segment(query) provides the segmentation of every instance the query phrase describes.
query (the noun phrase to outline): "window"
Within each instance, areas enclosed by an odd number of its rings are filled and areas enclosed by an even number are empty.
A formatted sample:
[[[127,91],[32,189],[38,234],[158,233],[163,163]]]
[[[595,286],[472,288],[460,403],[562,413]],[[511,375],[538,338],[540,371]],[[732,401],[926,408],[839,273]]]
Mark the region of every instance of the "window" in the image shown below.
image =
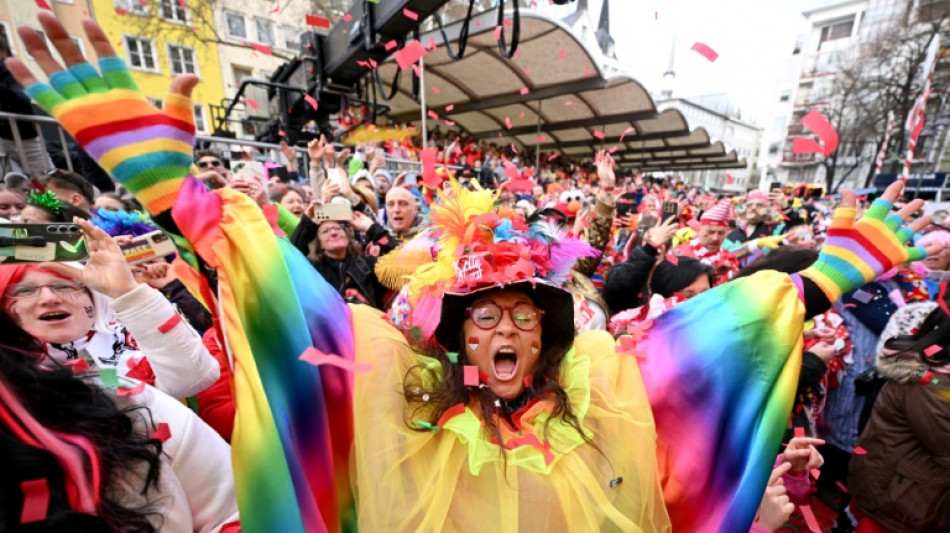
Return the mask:
[[[156,72],[159,70],[157,66],[156,56],[152,40],[131,36],[125,36],[125,42],[128,62],[131,68]]]
[[[234,79],[234,88],[237,89],[244,80],[251,79],[253,78],[253,70],[245,68],[236,66],[232,66],[232,71]]]
[[[193,105],[194,111],[194,115],[195,127],[197,131],[203,132],[207,132],[206,122],[204,112],[204,106],[200,104]]]
[[[188,73],[197,74],[197,63],[195,57],[195,53],[193,48],[169,44],[168,49],[169,61],[171,66],[171,70],[174,75]]]
[[[780,102],[785,102],[789,101],[791,95],[791,91],[787,89],[781,91],[779,99]]]
[[[148,16],[150,13],[147,0],[114,0],[114,8],[117,10],[121,9],[125,11],[129,14],[144,16]]]
[[[300,45],[299,33],[298,29],[290,26],[282,26],[281,29],[283,40],[283,47],[289,50],[295,50],[299,49]]]
[[[245,40],[247,39],[247,33],[245,19],[242,15],[231,12],[226,12],[225,15],[228,35],[235,38]]]
[[[255,23],[257,35],[257,41],[263,44],[274,46],[276,45],[274,27],[272,23],[266,20],[260,19],[255,19]]]
[[[819,50],[824,42],[846,38],[849,38],[852,34],[854,19],[852,16],[851,18],[824,26],[821,30],[819,46]]]
[[[918,21],[924,22],[937,21],[942,19],[950,15],[950,1],[946,0],[920,0],[918,8]]]
[[[180,0],[161,0],[160,2],[161,16],[163,20],[180,23],[187,23],[187,13],[184,7],[184,1]]]

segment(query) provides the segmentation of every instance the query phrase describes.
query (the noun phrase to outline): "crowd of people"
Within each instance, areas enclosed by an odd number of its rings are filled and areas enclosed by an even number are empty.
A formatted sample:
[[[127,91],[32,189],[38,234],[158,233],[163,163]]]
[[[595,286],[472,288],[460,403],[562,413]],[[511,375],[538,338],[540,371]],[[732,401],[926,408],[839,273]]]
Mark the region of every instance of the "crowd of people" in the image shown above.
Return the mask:
[[[950,530],[950,230],[921,215],[923,201],[904,199],[899,181],[874,197],[814,195],[781,188],[726,197],[679,180],[620,171],[604,150],[587,163],[545,158],[544,168],[535,168],[528,153],[434,130],[439,165],[396,174],[386,161],[419,159],[416,142],[375,142],[344,149],[322,137],[307,144],[309,168],[299,169],[296,148],[282,144],[284,173],[253,174],[255,153],[239,161],[194,145],[189,93],[198,80],[189,74],[176,79],[161,111],[144,99],[99,27],[83,21],[101,65],[88,66],[51,13],[39,21],[67,66],[59,66],[30,27],[18,31],[50,81],[44,84],[15,59],[5,63],[26,94],[59,122],[114,182],[108,191],[83,174],[60,169],[8,173],[0,187],[0,237],[6,224],[73,223],[84,231],[87,261],[0,264],[0,441],[5,458],[0,469],[0,530],[21,531],[737,531],[937,532]],[[157,233],[173,240],[177,251],[138,262],[128,247]]]

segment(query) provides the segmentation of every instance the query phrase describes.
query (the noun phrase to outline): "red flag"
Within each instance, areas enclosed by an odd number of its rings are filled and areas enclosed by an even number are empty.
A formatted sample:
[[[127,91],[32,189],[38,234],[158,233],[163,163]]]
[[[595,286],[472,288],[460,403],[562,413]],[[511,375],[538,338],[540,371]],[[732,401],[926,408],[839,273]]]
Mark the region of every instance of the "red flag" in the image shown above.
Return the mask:
[[[703,56],[711,62],[715,62],[718,57],[718,53],[713,50],[712,48],[705,44],[700,42],[697,42],[692,45],[691,50],[695,51]]]

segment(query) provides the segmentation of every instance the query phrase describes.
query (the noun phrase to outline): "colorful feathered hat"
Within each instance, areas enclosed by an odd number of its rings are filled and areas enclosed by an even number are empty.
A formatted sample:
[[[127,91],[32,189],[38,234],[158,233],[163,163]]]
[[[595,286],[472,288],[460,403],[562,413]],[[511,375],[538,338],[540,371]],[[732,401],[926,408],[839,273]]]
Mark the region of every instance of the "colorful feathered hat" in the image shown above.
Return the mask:
[[[526,220],[510,212],[502,217],[494,208],[497,192],[483,189],[475,183],[473,191],[462,187],[452,178],[447,192],[438,191],[439,201],[433,204],[430,214],[431,230],[407,243],[403,248],[382,258],[376,268],[378,277],[392,285],[400,277],[406,282],[391,309],[390,320],[405,333],[411,342],[419,344],[439,344],[448,351],[458,351],[460,331],[465,309],[481,292],[499,288],[510,288],[525,292],[546,313],[542,323],[542,342],[560,343],[574,338],[572,295],[560,287],[566,281],[576,261],[585,257],[595,257],[600,253],[585,242],[568,236],[556,225],[540,217]],[[412,265],[411,273],[407,273],[406,263]]]

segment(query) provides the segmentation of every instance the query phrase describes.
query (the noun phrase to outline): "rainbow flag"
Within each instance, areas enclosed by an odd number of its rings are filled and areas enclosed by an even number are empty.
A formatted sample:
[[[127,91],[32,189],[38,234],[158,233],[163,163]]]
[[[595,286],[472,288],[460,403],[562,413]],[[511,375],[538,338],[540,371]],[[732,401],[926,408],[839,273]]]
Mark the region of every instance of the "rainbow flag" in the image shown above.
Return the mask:
[[[642,355],[640,369],[654,415],[658,437],[657,453],[664,495],[674,531],[707,532],[748,532],[759,506],[791,411],[801,365],[804,307],[797,288],[787,275],[769,271],[722,285],[668,311],[653,321],[635,347]]]
[[[234,394],[237,411],[232,443],[232,456],[243,532],[304,532],[341,531],[341,522],[353,508],[348,473],[348,457],[352,436],[352,377],[333,367],[315,367],[298,359],[309,346],[354,361],[352,323],[349,308],[299,252],[284,238],[278,238],[258,207],[244,195],[228,188],[211,192],[191,176],[185,180],[170,211],[177,229],[199,256],[218,272],[218,312],[234,362]],[[189,287],[195,292],[207,295],[207,287]]]

